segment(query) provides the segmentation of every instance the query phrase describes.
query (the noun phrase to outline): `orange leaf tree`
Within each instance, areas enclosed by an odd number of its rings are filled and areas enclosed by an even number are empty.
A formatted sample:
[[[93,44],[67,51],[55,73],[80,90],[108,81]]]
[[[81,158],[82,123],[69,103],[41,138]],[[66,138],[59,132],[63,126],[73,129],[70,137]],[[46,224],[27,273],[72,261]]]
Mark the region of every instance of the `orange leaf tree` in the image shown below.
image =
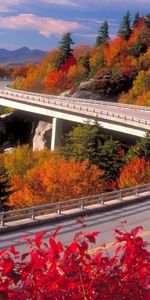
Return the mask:
[[[145,160],[142,158],[134,158],[127,164],[121,172],[118,182],[120,188],[123,188],[130,187],[142,184],[149,183],[150,181],[150,162]]]
[[[103,192],[105,188],[103,177],[104,173],[95,165],[89,166],[88,161],[80,162],[70,161],[66,161],[62,159],[56,161],[51,159],[44,162],[41,166],[31,169],[24,178],[14,178],[14,184],[13,188],[17,190],[10,196],[9,201],[9,205],[14,208],[19,208],[36,205],[37,204],[42,204],[65,200],[73,198],[96,194]]]

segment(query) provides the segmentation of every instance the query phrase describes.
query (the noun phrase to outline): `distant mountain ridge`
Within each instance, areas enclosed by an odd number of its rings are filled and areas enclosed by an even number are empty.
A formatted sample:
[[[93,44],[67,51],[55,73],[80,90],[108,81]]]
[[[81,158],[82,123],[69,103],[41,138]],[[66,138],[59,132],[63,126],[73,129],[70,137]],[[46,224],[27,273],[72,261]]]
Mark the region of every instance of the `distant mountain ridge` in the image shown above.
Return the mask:
[[[0,49],[0,65],[15,66],[19,66],[27,64],[36,64],[40,63],[41,59],[45,56],[47,52],[45,51],[39,50],[37,49],[31,50],[27,47],[23,47],[15,50],[12,50]]]

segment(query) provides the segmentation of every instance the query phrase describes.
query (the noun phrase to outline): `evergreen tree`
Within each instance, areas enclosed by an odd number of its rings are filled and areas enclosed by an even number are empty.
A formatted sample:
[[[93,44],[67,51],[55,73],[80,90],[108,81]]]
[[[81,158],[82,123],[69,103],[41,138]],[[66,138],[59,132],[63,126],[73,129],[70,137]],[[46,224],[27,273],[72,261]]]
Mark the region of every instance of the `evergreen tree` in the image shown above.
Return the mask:
[[[2,211],[6,209],[7,207],[8,196],[11,194],[10,189],[11,186],[10,185],[8,181],[8,179],[4,171],[1,168],[0,173],[0,211]]]
[[[99,30],[99,35],[97,37],[96,41],[96,45],[98,46],[102,44],[104,45],[108,44],[109,40],[108,26],[108,22],[105,20],[102,24]]]
[[[145,136],[145,137],[140,139],[136,144],[136,145],[130,148],[127,154],[126,160],[128,161],[136,157],[144,158],[144,159],[148,161],[149,160],[150,162],[150,131],[148,131]]]
[[[131,30],[131,23],[130,16],[130,12],[128,11],[125,16],[124,16],[122,21],[120,25],[119,32],[118,30],[118,35],[124,39],[124,40],[128,40],[130,37],[132,31]]]
[[[115,181],[118,177],[120,172],[120,170],[124,165],[125,162],[124,149],[122,149],[122,145],[117,141],[116,141],[111,138],[107,137],[107,139],[104,143],[99,149],[98,161],[98,165],[101,170],[104,170],[106,179],[111,182],[111,181]]]
[[[63,149],[62,147],[62,152],[66,159],[67,158],[72,158],[76,160],[81,162],[85,160],[89,160],[89,164],[98,163],[98,150],[100,146],[99,144],[104,142],[106,140],[106,136],[101,132],[101,128],[97,122],[96,121],[94,125],[92,125],[88,122],[75,127],[67,136],[66,141],[66,145]]]
[[[60,42],[59,42],[60,58],[60,63],[59,61],[60,65],[61,65],[66,62],[69,58],[73,56],[72,51],[71,45],[75,44],[74,43],[72,39],[72,33],[68,32],[66,33],[62,36],[62,38]]]
[[[80,63],[82,64],[85,69],[85,72],[87,76],[90,71],[90,53],[86,53],[86,55],[82,56],[80,59]]]
[[[144,19],[144,22],[147,27],[150,28],[150,13],[149,14],[148,13]]]
[[[137,26],[138,22],[140,18],[139,12],[138,11],[135,15],[133,22],[133,27]]]
[[[101,128],[97,122],[93,126],[89,123],[84,124],[80,125],[75,128],[68,134],[66,142],[66,146],[62,149],[62,153],[66,159],[70,159],[71,158],[81,162],[85,160],[89,160],[89,165],[96,164],[99,168],[105,172],[105,178],[109,181],[115,180],[118,177],[120,168],[123,166],[124,160],[124,152],[121,148],[121,145],[116,141],[103,134]]]

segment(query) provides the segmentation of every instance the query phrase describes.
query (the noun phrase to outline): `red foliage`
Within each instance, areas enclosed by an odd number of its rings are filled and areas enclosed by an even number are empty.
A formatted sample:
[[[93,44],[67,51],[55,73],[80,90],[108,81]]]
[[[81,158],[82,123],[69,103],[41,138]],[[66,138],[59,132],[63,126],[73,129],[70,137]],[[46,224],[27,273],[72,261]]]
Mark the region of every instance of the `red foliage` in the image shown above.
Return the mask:
[[[60,71],[64,73],[67,73],[69,71],[70,67],[74,65],[76,62],[75,58],[74,57],[70,57],[61,67]]]
[[[90,243],[95,244],[95,238],[99,232],[86,233],[82,230],[77,234],[70,245],[64,247],[61,242],[56,241],[56,236],[60,228],[58,228],[50,238],[47,243],[43,243],[42,239],[45,233],[36,235],[32,243],[31,251],[22,255],[16,251],[13,246],[7,251],[2,251],[0,254],[0,300],[8,299],[15,300],[24,300],[28,299],[37,300],[50,300],[54,299],[63,300],[70,300],[74,299],[83,300],[105,300],[128,299],[139,300],[141,299],[146,300],[150,299],[150,253],[146,248],[146,244],[138,234],[142,228],[138,227],[128,232],[123,232],[116,229],[115,231],[117,235],[116,239],[117,247],[114,257],[111,257],[100,250],[96,252],[88,252]],[[29,238],[26,239],[31,242]]]
[[[65,72],[53,70],[49,75],[47,78],[45,85],[45,91],[52,94],[58,94],[65,90],[69,89],[73,86],[68,82]]]

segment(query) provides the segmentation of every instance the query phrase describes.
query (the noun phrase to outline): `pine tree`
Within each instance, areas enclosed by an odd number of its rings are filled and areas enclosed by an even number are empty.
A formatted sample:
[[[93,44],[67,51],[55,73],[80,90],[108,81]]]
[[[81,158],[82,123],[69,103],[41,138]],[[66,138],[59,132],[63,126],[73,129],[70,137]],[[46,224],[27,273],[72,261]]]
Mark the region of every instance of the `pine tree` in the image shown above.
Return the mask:
[[[119,32],[118,30],[118,35],[124,39],[124,40],[128,40],[130,38],[132,30],[131,29],[131,23],[130,16],[130,12],[128,11],[125,16],[124,16],[122,21],[120,25]]]
[[[134,27],[137,26],[138,23],[140,18],[139,12],[138,11],[135,15],[132,26]]]
[[[81,162],[85,160],[88,160],[90,165],[91,164],[98,162],[98,150],[100,146],[99,144],[105,142],[106,138],[101,131],[101,128],[97,122],[96,121],[94,125],[92,125],[88,122],[86,123],[78,126],[73,129],[67,136],[66,141],[66,145],[62,150],[63,155],[67,158],[72,158],[76,160]]]
[[[102,44],[104,45],[108,44],[109,40],[108,26],[108,22],[105,20],[102,24],[99,30],[99,35],[97,37],[96,41],[96,45],[98,46]]]
[[[68,135],[66,141],[66,146],[62,149],[62,153],[66,159],[74,159],[81,162],[85,160],[89,160],[89,165],[96,164],[100,169],[104,171],[105,175],[105,178],[109,181],[115,180],[118,176],[120,168],[123,166],[124,160],[124,152],[121,147],[119,143],[106,135],[102,133],[102,129],[96,121],[92,126],[90,123],[83,124],[78,126],[71,131]]]
[[[66,33],[62,36],[62,38],[60,42],[59,42],[60,58],[60,65],[64,64],[69,58],[73,56],[72,51],[71,45],[75,44],[74,43],[72,39],[72,33],[68,32]]]
[[[144,19],[144,22],[147,27],[150,28],[150,13],[149,14],[148,13]]]
[[[145,137],[140,139],[136,144],[136,145],[130,148],[127,154],[126,160],[128,161],[135,158],[136,157],[143,158],[148,161],[150,161],[150,131],[148,131],[145,136]]]

